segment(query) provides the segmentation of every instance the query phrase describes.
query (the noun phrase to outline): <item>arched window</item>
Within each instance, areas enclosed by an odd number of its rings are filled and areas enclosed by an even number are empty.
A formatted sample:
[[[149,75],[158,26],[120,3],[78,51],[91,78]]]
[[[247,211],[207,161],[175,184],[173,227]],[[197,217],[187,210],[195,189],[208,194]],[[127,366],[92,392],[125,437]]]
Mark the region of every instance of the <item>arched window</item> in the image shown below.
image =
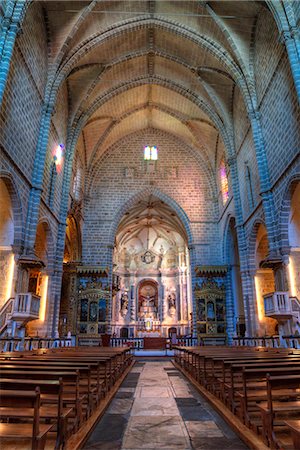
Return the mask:
[[[219,172],[220,178],[221,192],[223,205],[225,205],[229,197],[229,191],[228,180],[225,162],[223,158],[222,159],[220,163]]]

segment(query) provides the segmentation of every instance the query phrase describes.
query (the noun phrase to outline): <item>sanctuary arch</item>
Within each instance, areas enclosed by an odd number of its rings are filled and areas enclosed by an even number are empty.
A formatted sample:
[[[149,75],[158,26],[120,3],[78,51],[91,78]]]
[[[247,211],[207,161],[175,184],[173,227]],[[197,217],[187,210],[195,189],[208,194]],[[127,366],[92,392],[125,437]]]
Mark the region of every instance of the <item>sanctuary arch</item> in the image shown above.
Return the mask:
[[[168,337],[168,330],[173,327],[179,335],[189,335],[191,331],[191,315],[192,309],[191,286],[191,275],[187,234],[176,212],[163,201],[154,195],[150,194],[131,207],[123,216],[119,224],[116,235],[113,259],[114,265],[114,275],[118,277],[119,289],[113,297],[112,308],[112,332],[117,336],[123,335],[126,328],[130,337],[159,336]]]

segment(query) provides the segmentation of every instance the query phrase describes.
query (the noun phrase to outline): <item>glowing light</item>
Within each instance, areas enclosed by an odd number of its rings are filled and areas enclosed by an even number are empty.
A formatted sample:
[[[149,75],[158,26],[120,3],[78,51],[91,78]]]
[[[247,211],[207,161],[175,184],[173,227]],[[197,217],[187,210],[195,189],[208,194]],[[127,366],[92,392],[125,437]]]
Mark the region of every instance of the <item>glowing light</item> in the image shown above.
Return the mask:
[[[293,260],[290,256],[289,258],[288,270],[289,274],[290,288],[291,296],[296,297],[297,293],[295,281],[295,272],[294,267]]]
[[[144,149],[144,160],[150,160],[151,156],[151,150],[149,146],[145,146]]]
[[[56,165],[61,165],[63,156],[64,145],[62,144],[60,144],[56,147],[54,155],[54,161]]]
[[[154,146],[152,147],[151,148],[151,158],[152,160],[156,160],[158,159],[158,155],[157,148],[158,147]]]
[[[151,160],[156,161],[158,158],[158,151],[156,146],[145,146],[144,149],[144,160]]]
[[[41,289],[41,296],[40,305],[39,318],[43,323],[45,319],[46,307],[47,298],[48,284],[48,276],[46,275],[43,276],[43,281]]]
[[[223,159],[220,164],[220,171],[219,169],[220,177],[221,190],[223,205],[225,205],[229,197],[229,192],[228,181],[225,163]]]
[[[260,292],[260,288],[259,277],[257,276],[254,277],[255,284],[256,298],[257,302],[258,318],[260,322],[263,321],[264,315],[264,309],[263,300],[262,296]]]
[[[9,265],[8,269],[7,278],[6,299],[7,301],[11,296],[13,281],[14,270],[15,264],[14,257],[13,253],[10,257]]]

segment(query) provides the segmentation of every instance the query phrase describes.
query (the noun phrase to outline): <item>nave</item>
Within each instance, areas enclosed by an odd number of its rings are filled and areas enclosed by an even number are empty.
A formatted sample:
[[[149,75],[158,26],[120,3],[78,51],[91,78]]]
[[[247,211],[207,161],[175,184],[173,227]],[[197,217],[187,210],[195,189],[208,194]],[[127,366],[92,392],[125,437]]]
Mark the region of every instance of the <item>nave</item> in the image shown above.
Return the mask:
[[[248,448],[236,435],[219,415],[196,390],[187,379],[176,369],[171,361],[164,358],[153,359],[148,358],[137,361],[118,390],[107,411],[97,425],[85,445],[83,450],[139,450],[143,449],[152,450],[156,449],[175,450],[199,449],[206,450],[243,450]]]

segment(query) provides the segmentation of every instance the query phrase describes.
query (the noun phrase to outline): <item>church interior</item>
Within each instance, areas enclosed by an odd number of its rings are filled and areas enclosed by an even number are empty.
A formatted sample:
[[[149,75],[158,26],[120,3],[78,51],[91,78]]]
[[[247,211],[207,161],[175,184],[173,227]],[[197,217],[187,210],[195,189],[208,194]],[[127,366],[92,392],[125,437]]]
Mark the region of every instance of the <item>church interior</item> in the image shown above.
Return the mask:
[[[6,450],[81,449],[91,450],[192,449],[300,449],[300,13],[300,0],[1,0],[0,5],[0,444]]]

